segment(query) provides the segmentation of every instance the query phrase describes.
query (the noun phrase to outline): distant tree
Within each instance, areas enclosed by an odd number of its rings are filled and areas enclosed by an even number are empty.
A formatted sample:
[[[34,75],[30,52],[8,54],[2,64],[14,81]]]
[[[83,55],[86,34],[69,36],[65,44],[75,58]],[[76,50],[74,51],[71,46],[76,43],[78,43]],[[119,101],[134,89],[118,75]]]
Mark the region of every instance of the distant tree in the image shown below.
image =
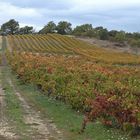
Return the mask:
[[[102,27],[103,26],[101,26],[94,28],[94,30],[97,38],[98,38],[102,40],[108,40],[109,36],[108,30],[107,29]]]
[[[124,31],[121,31],[117,33],[115,37],[115,41],[122,43],[126,40],[126,36]]]
[[[14,34],[18,32],[19,28],[19,23],[13,19],[10,20],[2,25],[1,28],[2,32],[8,34]]]
[[[113,30],[112,30],[108,32],[109,36],[111,37],[115,37],[118,32],[119,31]]]
[[[115,41],[115,37],[118,32],[117,30],[112,30],[108,32],[109,40],[111,41]]]
[[[55,33],[56,31],[56,25],[53,21],[49,21],[51,22],[47,22],[49,23],[43,27],[44,28],[40,30],[39,33],[45,34],[50,33]]]
[[[136,32],[133,33],[133,38],[135,39],[139,39],[140,37],[140,33]]]
[[[104,40],[108,40],[108,36],[109,38],[108,34],[108,30],[106,29],[101,29],[98,31],[99,39]]]
[[[31,26],[26,26],[19,29],[19,34],[28,34],[33,33],[33,27]]]
[[[93,32],[94,34],[92,24],[82,24],[84,25],[77,26],[74,28],[73,33],[74,35],[79,36],[92,36]]]
[[[140,48],[140,39],[131,39],[130,38],[129,43],[132,47],[135,47]]]
[[[56,28],[58,33],[63,35],[70,34],[72,31],[72,26],[71,28],[72,24],[66,21],[60,21],[57,26],[57,28]]]
[[[101,26],[98,27],[96,27],[95,30],[98,31],[105,29]]]
[[[2,31],[0,27],[0,35],[2,35]]]
[[[130,32],[126,33],[125,34],[127,39],[132,38],[133,38],[133,33],[128,33]]]

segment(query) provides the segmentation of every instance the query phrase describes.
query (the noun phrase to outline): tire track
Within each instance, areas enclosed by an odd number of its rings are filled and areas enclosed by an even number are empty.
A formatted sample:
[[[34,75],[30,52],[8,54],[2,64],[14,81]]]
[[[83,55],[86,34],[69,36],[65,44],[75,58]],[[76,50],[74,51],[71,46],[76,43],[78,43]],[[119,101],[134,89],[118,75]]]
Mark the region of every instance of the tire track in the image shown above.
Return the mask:
[[[6,139],[14,140],[19,139],[19,138],[16,133],[14,133],[12,132],[13,128],[13,127],[10,126],[6,117],[5,111],[6,105],[5,100],[4,102],[4,97],[5,95],[3,90],[0,84],[0,140],[2,139],[3,140],[8,140]]]
[[[29,125],[31,128],[30,132],[29,132],[32,137],[33,140],[62,140],[62,134],[57,128],[55,124],[51,123],[52,121],[46,118],[44,119],[41,118],[41,116],[40,112],[36,112],[34,109],[29,106],[29,105],[22,96],[15,88],[14,84],[12,83],[11,79],[8,79],[10,85],[13,89],[16,95],[20,101],[22,107],[24,112],[24,118],[25,124]]]
[[[4,100],[5,96],[4,91],[1,84],[1,80],[0,82],[0,140],[8,140],[6,139],[14,140],[19,139],[19,138],[16,133],[14,133],[12,132],[13,128],[13,126],[12,128],[8,122],[5,112],[6,104]],[[6,64],[5,59],[5,57],[3,60],[3,53],[0,55],[2,55],[1,62],[2,66],[0,66],[0,77],[2,73],[1,71],[4,65]],[[1,49],[3,48],[2,43],[2,36],[0,36],[0,49]]]

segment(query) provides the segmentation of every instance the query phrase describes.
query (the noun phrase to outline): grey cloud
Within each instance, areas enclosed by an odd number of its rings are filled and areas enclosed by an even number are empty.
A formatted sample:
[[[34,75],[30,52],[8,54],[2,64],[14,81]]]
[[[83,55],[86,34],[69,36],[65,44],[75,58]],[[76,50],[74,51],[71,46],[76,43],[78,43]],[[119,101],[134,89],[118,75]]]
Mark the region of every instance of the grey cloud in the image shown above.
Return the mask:
[[[30,24],[35,26],[37,29],[40,28],[45,25],[48,21],[52,20],[56,22],[57,22],[61,20],[67,20],[72,23],[74,27],[75,26],[79,24],[89,23],[93,24],[94,28],[96,26],[103,26],[109,29],[109,30],[114,29],[130,31],[140,31],[139,25],[140,23],[140,2],[137,0],[133,0],[134,4],[131,0],[124,0],[122,3],[122,0],[118,0],[118,5],[116,5],[110,0],[106,0],[109,2],[104,2],[100,0],[85,0],[87,1],[81,0],[28,0],[21,0],[23,1],[17,0],[0,0],[0,4],[1,2],[6,5],[5,6],[5,10],[0,7],[0,24],[11,18],[16,18],[22,25],[26,24]],[[7,11],[7,9],[11,10],[12,11]],[[6,7],[7,4],[7,8]]]
[[[45,8],[54,10],[59,9],[67,9],[71,6],[71,2],[70,1],[60,0],[5,0],[5,2],[8,2],[12,4],[13,5],[20,7],[25,7],[40,8]]]

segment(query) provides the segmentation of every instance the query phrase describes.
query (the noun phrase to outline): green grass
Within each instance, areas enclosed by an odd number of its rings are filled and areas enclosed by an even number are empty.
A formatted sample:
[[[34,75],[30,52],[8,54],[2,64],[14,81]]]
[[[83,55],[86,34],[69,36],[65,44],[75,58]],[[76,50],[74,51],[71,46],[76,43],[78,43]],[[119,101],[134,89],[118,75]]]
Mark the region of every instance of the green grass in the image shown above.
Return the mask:
[[[21,138],[22,136],[22,140],[29,139],[23,134],[27,133],[28,126],[24,123],[23,118],[23,114],[24,114],[22,110],[23,110],[20,104],[20,102],[14,92],[15,92],[11,86],[10,86],[8,82],[7,77],[9,77],[9,71],[6,67],[2,67],[4,68],[1,68],[1,73],[2,71],[0,78],[1,76],[1,82],[5,95],[5,100],[6,104],[5,113],[9,122],[9,123],[14,130],[11,130],[17,133]]]
[[[83,119],[83,115],[79,113],[76,112],[69,107],[71,106],[66,105],[63,103],[47,97],[40,91],[38,91],[36,87],[32,85],[27,84],[23,84],[20,80],[17,80],[15,76],[12,74],[11,76],[15,85],[17,85],[18,89],[20,92],[32,107],[37,111],[41,111],[42,117],[47,118],[51,118],[60,130],[64,132],[65,140],[139,140],[135,138],[129,138],[127,134],[123,134],[123,132],[119,130],[111,128],[108,128],[100,124],[99,122],[91,123],[88,125],[84,133],[82,134],[80,134],[78,133],[81,127],[81,124]]]

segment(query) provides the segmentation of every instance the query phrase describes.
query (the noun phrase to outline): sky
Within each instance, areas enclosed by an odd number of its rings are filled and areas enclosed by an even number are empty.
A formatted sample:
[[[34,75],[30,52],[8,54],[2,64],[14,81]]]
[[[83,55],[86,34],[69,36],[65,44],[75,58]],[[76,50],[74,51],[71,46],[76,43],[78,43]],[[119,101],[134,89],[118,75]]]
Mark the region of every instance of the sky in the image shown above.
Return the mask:
[[[116,30],[123,30],[129,32],[140,32],[140,0],[0,0],[0,25],[1,25],[11,19],[15,19],[15,20],[19,21],[21,27],[27,25],[34,26],[34,27],[37,31],[39,30],[50,21],[55,21],[53,22],[58,23],[60,21],[67,21],[72,23],[73,27],[83,24],[88,23],[93,25],[93,27],[102,26],[108,29],[109,30],[115,29]]]

